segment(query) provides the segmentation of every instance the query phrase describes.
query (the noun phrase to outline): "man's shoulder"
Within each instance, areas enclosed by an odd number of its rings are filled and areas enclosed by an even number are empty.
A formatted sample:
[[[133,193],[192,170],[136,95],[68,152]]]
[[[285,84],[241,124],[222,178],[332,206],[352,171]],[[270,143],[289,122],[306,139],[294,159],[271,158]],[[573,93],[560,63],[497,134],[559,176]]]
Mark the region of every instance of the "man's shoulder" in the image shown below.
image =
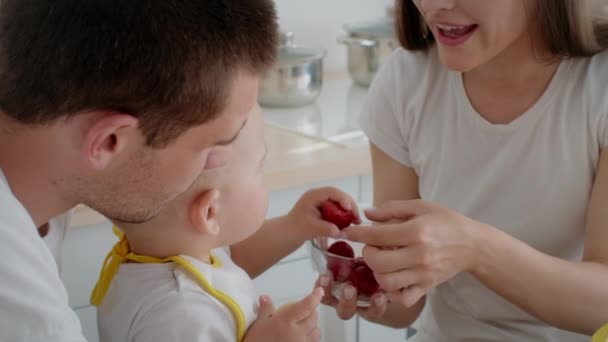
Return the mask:
[[[7,184],[0,180],[0,236],[7,230],[13,230],[17,227],[30,230],[34,228],[34,224],[29,214],[25,208],[13,194]]]
[[[84,341],[78,319],[68,304],[67,294],[59,276],[58,271],[52,255],[40,237],[34,224],[26,210],[8,189],[0,184],[0,249],[2,253],[2,262],[0,262],[0,274],[2,278],[0,294],[0,340],[21,341]]]

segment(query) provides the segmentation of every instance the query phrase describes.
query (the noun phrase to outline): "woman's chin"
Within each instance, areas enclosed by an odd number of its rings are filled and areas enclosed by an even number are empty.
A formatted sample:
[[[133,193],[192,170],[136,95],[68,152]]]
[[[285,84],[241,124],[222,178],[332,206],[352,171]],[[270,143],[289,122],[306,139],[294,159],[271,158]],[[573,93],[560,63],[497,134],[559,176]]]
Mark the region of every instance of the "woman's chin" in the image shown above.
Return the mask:
[[[464,73],[476,68],[479,64],[476,58],[468,54],[455,52],[441,51],[441,48],[439,51],[439,56],[441,61],[445,66],[451,70]]]

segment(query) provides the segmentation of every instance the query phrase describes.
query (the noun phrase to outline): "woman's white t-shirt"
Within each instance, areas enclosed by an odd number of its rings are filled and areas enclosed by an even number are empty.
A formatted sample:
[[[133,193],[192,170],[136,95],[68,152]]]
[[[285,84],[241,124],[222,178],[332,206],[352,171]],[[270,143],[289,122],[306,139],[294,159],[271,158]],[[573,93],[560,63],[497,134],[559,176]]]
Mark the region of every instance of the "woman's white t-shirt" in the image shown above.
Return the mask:
[[[599,54],[591,58],[567,59],[562,62],[548,88],[536,104],[520,117],[508,124],[492,124],[479,115],[468,100],[460,73],[451,71],[441,64],[435,51],[414,53],[399,49],[383,67],[371,86],[361,120],[362,127],[372,143],[398,162],[413,169],[419,177],[419,189],[421,198],[455,210],[473,219],[493,225],[546,254],[573,261],[581,260],[585,230],[585,217],[600,152],[608,143],[608,53]],[[589,341],[586,337],[550,327],[499,296],[468,273],[463,273],[436,288],[428,295],[427,307],[420,321],[419,341],[549,341],[553,342]]]

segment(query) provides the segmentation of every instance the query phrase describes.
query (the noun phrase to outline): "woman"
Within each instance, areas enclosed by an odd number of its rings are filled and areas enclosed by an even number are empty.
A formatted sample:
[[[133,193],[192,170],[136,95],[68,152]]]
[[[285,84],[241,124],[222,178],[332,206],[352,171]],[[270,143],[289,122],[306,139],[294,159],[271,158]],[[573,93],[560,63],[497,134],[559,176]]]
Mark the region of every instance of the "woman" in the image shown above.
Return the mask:
[[[398,0],[397,5],[398,33],[402,46],[382,68],[371,87],[360,124],[370,139],[373,168],[375,209],[365,213],[378,226],[348,228],[347,238],[366,243],[364,257],[385,293],[374,295],[371,308],[358,311],[367,320],[394,327],[406,327],[420,317],[416,341],[584,341],[608,319],[608,212],[608,56],[608,27],[590,19],[590,0]],[[328,296],[324,302],[335,307],[340,318],[348,319],[357,312],[353,287],[345,289],[340,300]],[[319,283],[327,288],[331,287],[330,275],[321,276]]]

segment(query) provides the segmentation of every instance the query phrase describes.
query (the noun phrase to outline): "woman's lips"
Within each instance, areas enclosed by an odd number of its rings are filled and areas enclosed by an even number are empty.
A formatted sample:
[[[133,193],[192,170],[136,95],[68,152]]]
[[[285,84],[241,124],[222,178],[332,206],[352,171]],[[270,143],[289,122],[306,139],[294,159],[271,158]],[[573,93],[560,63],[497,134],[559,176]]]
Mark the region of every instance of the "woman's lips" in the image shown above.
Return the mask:
[[[438,40],[442,43],[449,46],[455,46],[459,45],[463,43],[474,34],[478,27],[479,26],[475,24],[471,25],[462,25],[440,24],[435,24],[436,29],[438,34],[437,35]]]

